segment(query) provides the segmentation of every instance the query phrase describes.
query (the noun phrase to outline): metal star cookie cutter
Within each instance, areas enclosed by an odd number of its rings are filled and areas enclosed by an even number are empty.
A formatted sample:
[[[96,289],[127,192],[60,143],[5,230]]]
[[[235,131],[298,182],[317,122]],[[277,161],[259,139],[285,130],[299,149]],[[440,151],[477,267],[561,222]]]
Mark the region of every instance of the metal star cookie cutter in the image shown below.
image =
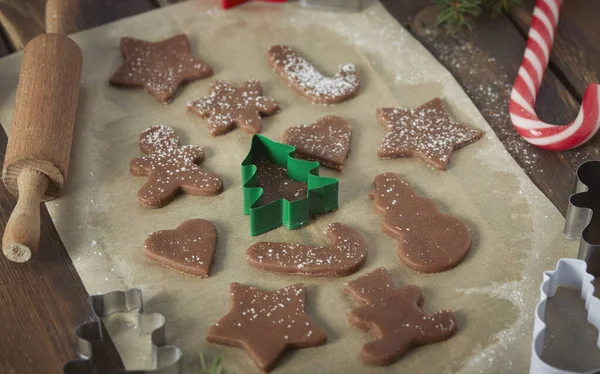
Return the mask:
[[[158,313],[144,313],[143,306],[142,292],[138,289],[130,289],[126,291],[116,291],[101,295],[94,295],[89,298],[94,314],[94,320],[77,326],[75,333],[77,342],[77,354],[81,359],[68,362],[63,368],[63,374],[97,374],[97,363],[92,353],[94,345],[102,341],[103,337],[101,322],[100,318],[117,313],[125,313],[138,309],[138,330],[141,335],[151,335],[152,351],[152,360],[156,369],[148,370],[125,371],[121,374],[182,374],[182,351],[176,346],[168,345],[166,337],[166,324],[165,317]]]
[[[250,216],[250,236],[257,236],[283,225],[288,229],[294,229],[302,227],[308,223],[309,217],[333,211],[338,208],[338,193],[339,183],[337,178],[319,177],[319,162],[301,160],[294,158],[295,147],[273,141],[261,135],[254,135],[249,153],[241,164],[244,214]],[[274,163],[286,168],[288,177],[296,181],[307,183],[307,197],[291,202],[285,199],[280,199],[265,205],[259,205],[259,200],[263,192],[263,188],[257,187],[256,174],[257,168],[252,162],[254,156],[268,159]]]
[[[533,333],[532,350],[530,365],[530,374],[576,374],[577,372],[559,369],[548,364],[541,359],[544,344],[544,340],[546,325],[544,321],[547,299],[554,295],[558,286],[564,286],[577,288],[581,290],[581,298],[585,301],[585,305],[587,312],[587,321],[594,325],[596,328],[600,329],[600,300],[594,296],[593,276],[587,272],[587,266],[586,262],[576,259],[560,259],[557,264],[556,269],[551,271],[545,271],[543,275],[543,280],[540,290],[540,300],[535,308],[535,317]],[[600,369],[598,368],[585,373],[597,373]],[[597,344],[600,349],[600,336]]]
[[[570,196],[569,201],[564,230],[564,235],[571,240],[580,240],[580,245],[578,254],[578,258],[585,261],[588,265],[588,272],[594,276],[600,276],[600,161],[587,161],[579,166],[576,173],[577,177],[577,181],[575,187],[575,192]]]

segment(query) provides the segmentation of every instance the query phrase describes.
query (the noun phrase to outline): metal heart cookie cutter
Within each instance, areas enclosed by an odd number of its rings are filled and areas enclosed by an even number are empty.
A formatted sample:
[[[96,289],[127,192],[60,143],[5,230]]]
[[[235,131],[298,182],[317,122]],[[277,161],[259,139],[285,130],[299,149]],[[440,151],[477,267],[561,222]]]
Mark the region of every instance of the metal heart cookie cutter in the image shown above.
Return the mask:
[[[557,264],[556,269],[551,271],[545,271],[543,275],[543,280],[540,290],[540,300],[535,308],[535,317],[533,335],[532,352],[530,366],[530,374],[576,374],[577,372],[559,369],[548,364],[541,359],[544,344],[544,340],[546,325],[544,321],[547,299],[554,295],[558,286],[565,286],[581,289],[581,297],[585,302],[585,307],[587,311],[587,321],[594,325],[596,328],[600,329],[600,300],[594,297],[594,287],[591,283],[595,278],[587,272],[587,266],[584,261],[575,259],[560,259]],[[588,373],[597,373],[600,368],[587,372]],[[600,336],[597,344],[600,349]]]
[[[322,214],[336,210],[338,206],[338,193],[339,183],[336,178],[319,177],[319,162],[301,160],[294,158],[295,147],[273,141],[261,135],[254,135],[249,153],[241,164],[244,214],[250,216],[250,236],[256,236],[276,228],[282,225],[289,229],[296,229],[306,225],[310,216]],[[266,159],[276,164],[286,168],[288,177],[295,181],[307,183],[307,196],[299,200],[291,201],[280,199],[264,205],[258,205],[264,189],[257,186],[257,180],[256,176],[257,168],[253,163],[253,158],[257,156]]]
[[[581,240],[578,254],[578,258],[585,261],[588,265],[588,272],[596,277],[600,276],[600,161],[587,161],[579,166],[576,173],[577,177],[574,194],[570,195],[564,230],[565,236],[572,240]]]
[[[155,369],[148,370],[125,371],[121,374],[182,374],[182,352],[178,347],[167,344],[165,322],[165,317],[158,313],[144,313],[143,306],[142,292],[138,289],[131,289],[126,291],[116,291],[101,295],[94,295],[89,298],[94,314],[94,320],[79,325],[75,331],[77,348],[77,354],[81,359],[68,362],[63,368],[63,374],[98,374],[98,365],[93,355],[93,347],[103,340],[101,318],[117,313],[126,313],[134,310],[138,310],[138,330],[141,335],[150,335],[152,346],[152,358]]]

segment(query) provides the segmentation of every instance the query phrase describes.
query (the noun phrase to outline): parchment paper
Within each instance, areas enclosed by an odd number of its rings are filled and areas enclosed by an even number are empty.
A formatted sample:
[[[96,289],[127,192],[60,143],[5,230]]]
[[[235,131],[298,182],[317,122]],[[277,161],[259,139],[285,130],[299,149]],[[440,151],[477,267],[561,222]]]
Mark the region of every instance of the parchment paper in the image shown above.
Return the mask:
[[[228,286],[233,280],[270,290],[303,281],[308,289],[308,313],[328,334],[329,342],[323,347],[293,351],[282,359],[275,372],[300,373],[484,372],[489,373],[525,372],[529,361],[533,311],[543,270],[552,268],[559,257],[575,256],[577,243],[566,242],[561,233],[563,217],[518,167],[453,77],[376,2],[360,13],[334,13],[303,9],[294,4],[278,5],[254,2],[226,12],[218,9],[216,0],[205,0],[171,6],[74,35],[84,54],[82,87],[69,181],[61,197],[47,205],[57,228],[89,294],[139,286],[145,293],[148,309],[166,314],[171,343],[181,346],[191,367],[200,349],[209,356],[226,353],[226,367],[240,373],[258,372],[243,350],[208,344],[203,338],[208,327],[229,310]],[[158,41],[183,31],[190,37],[193,53],[214,66],[215,77],[240,84],[247,79],[260,79],[265,94],[281,101],[282,113],[263,120],[263,134],[277,141],[288,126],[311,122],[328,113],[347,117],[353,128],[352,151],[343,173],[322,169],[322,174],[340,178],[340,209],[295,232],[281,228],[254,239],[249,236],[247,217],[242,215],[240,163],[248,151],[251,137],[237,130],[219,138],[210,137],[204,121],[184,111],[187,100],[207,94],[211,79],[192,83],[180,90],[171,105],[163,106],[141,90],[115,89],[106,83],[121,61],[118,41],[123,35]],[[426,312],[449,308],[457,312],[460,329],[451,340],[414,350],[399,362],[386,368],[370,368],[361,364],[356,355],[371,336],[350,327],[344,315],[355,306],[341,291],[345,282],[380,266],[386,266],[397,286],[414,284],[424,288]],[[473,247],[465,261],[454,270],[439,274],[417,274],[398,262],[397,241],[381,233],[381,221],[367,196],[375,175],[389,171],[397,173],[423,195],[436,200],[441,210],[465,220],[473,235]],[[162,123],[176,127],[184,144],[204,145],[207,157],[202,167],[222,175],[226,190],[217,197],[182,196],[160,210],[142,208],[135,197],[145,179],[129,175],[129,160],[139,155],[138,137],[143,128]],[[377,149],[385,131],[374,119],[377,106],[416,106],[437,96],[442,97],[454,118],[485,131],[485,138],[454,153],[448,172],[436,171],[416,159],[378,160]],[[361,272],[343,279],[297,277],[266,273],[250,268],[245,261],[244,250],[255,241],[284,241],[311,244],[323,244],[323,228],[336,220],[358,228],[370,245],[368,260]],[[312,105],[291,90],[271,70],[266,59],[267,48],[276,43],[293,45],[327,74],[334,74],[339,63],[355,62],[361,74],[362,86],[360,96],[339,105],[326,107]],[[190,278],[155,264],[143,255],[143,240],[154,230],[174,228],[185,220],[197,217],[208,219],[217,226],[219,237],[215,264],[208,279]],[[21,54],[0,60],[1,121],[8,132]]]

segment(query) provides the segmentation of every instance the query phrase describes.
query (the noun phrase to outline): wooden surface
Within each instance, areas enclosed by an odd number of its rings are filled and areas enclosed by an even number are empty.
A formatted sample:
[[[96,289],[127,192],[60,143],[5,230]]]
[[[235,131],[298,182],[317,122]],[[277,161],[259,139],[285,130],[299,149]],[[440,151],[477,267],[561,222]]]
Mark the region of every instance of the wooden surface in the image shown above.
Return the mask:
[[[575,168],[587,159],[600,159],[600,136],[596,136],[588,145],[575,150],[560,153],[541,150],[527,144],[513,130],[507,111],[509,92],[522,58],[533,0],[524,0],[524,7],[492,20],[483,17],[472,32],[463,32],[450,36],[434,26],[435,13],[428,0],[381,0],[392,14],[447,67],[475,103],[507,149],[540,189],[564,214],[573,185]],[[86,300],[87,295],[54,228],[46,210],[42,208],[41,254],[28,264],[16,265],[0,258],[0,337],[8,337],[0,341],[0,373],[58,373],[66,360],[73,358],[74,346],[73,328],[91,315]],[[582,94],[588,83],[600,81],[600,25],[595,18],[600,12],[600,1],[570,0],[565,2],[549,70],[544,80],[536,107],[541,118],[554,123],[567,123],[575,117]],[[3,28],[0,35],[0,55],[9,53],[43,30],[43,0],[0,0],[0,22]],[[171,0],[79,0],[79,12],[76,23],[81,30],[177,1]],[[16,200],[0,185],[0,226],[4,227]],[[6,135],[0,132],[0,151],[6,148]],[[119,359],[109,350],[115,366],[119,365]]]

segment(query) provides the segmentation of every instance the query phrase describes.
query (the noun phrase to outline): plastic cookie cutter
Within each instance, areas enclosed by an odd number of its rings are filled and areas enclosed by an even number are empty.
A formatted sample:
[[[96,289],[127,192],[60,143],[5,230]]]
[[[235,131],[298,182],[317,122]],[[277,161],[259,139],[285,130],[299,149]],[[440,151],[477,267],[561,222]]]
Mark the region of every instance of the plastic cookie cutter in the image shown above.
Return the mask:
[[[301,160],[294,158],[295,147],[275,142],[261,135],[254,135],[249,153],[241,164],[243,193],[243,202],[244,214],[250,216],[250,236],[256,236],[276,228],[282,225],[289,229],[296,229],[306,225],[310,216],[331,212],[338,208],[338,193],[339,183],[336,178],[319,177],[319,162]],[[307,183],[307,197],[291,202],[285,199],[280,199],[265,205],[259,205],[259,200],[263,192],[262,188],[258,187],[256,175],[257,168],[253,163],[254,157],[267,159],[276,164],[286,168],[288,177],[295,181]]]
[[[588,266],[588,272],[596,277],[600,276],[600,161],[587,161],[579,166],[576,173],[577,177],[574,194],[570,196],[564,231],[565,236],[570,239],[575,240],[580,239],[580,244],[578,258],[587,262]]]
[[[152,346],[152,358],[155,369],[148,370],[125,371],[121,374],[182,374],[182,352],[178,347],[167,344],[165,322],[165,317],[158,313],[144,313],[143,306],[142,292],[138,289],[131,289],[126,291],[116,291],[101,295],[90,296],[90,301],[94,314],[94,320],[79,325],[75,331],[77,348],[77,354],[81,359],[68,362],[63,368],[63,374],[98,374],[98,365],[92,352],[95,345],[99,344],[103,339],[102,327],[100,318],[117,313],[126,313],[134,310],[138,310],[138,330],[141,335],[150,335]]]
[[[585,302],[585,307],[588,313],[587,320],[597,328],[600,329],[600,300],[593,296],[595,289],[591,282],[595,279],[593,276],[587,272],[587,265],[584,261],[575,259],[560,259],[557,264],[556,269],[551,271],[545,271],[543,275],[543,280],[540,290],[540,300],[535,309],[535,317],[533,334],[532,353],[530,365],[530,374],[577,374],[577,372],[559,369],[548,364],[541,359],[541,355],[543,350],[546,325],[544,321],[547,299],[555,294],[556,290],[559,285],[581,289],[581,297]],[[596,373],[600,372],[600,367],[586,373]],[[600,349],[600,336],[597,343]]]

